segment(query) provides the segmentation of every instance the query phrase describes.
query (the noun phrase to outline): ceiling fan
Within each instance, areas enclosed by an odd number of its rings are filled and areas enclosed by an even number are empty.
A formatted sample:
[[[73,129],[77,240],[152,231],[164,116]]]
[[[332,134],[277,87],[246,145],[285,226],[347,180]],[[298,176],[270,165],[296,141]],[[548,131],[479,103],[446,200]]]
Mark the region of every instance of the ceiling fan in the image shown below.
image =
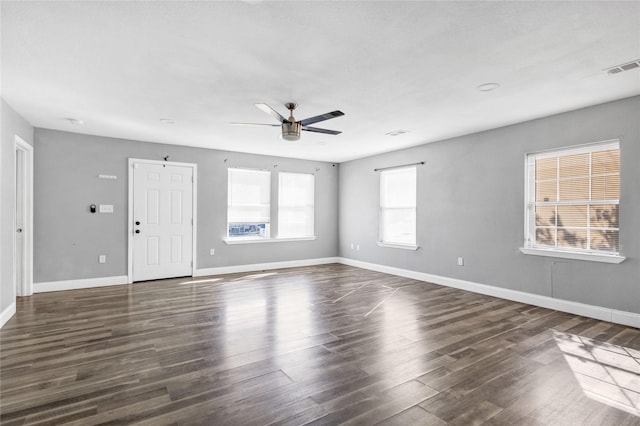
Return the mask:
[[[290,112],[290,116],[287,118],[284,117],[269,105],[262,103],[254,104],[259,108],[265,112],[278,120],[282,124],[242,123],[230,123],[236,125],[245,125],[268,126],[276,127],[281,125],[282,133],[282,139],[290,141],[295,141],[300,139],[300,134],[301,130],[326,134],[337,135],[341,133],[340,131],[331,130],[314,127],[308,125],[345,115],[344,113],[338,110],[297,121],[293,116],[293,112],[296,108],[298,104],[290,102],[284,105]]]

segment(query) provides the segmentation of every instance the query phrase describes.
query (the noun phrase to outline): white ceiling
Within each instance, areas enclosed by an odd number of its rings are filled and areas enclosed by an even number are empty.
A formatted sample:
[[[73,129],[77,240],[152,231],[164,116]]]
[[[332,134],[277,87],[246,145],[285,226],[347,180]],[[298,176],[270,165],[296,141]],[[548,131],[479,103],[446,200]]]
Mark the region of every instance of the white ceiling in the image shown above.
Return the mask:
[[[603,69],[640,58],[640,2],[412,2],[390,1],[362,2],[277,2],[263,1],[188,2],[2,2],[2,97],[25,119],[37,127],[122,138],[336,162],[462,135],[640,94],[640,71],[636,69],[609,77]],[[344,132],[337,136],[304,132],[299,142],[280,141],[278,127],[233,127],[230,122],[277,123],[253,104],[265,101],[285,115],[284,102],[298,102],[297,120],[338,109],[347,115],[313,125]],[[476,86],[490,82],[500,83],[500,89],[481,93]],[[410,132],[393,138],[384,134],[401,128]],[[84,120],[84,125],[72,125],[65,120],[68,116]],[[161,118],[174,119],[175,125],[162,124]]]

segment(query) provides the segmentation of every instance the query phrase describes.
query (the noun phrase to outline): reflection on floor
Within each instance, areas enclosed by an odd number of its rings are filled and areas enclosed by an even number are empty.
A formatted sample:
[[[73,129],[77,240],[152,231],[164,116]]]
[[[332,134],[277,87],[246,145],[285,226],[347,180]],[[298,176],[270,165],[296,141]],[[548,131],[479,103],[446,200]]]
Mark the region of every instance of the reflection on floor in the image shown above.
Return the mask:
[[[600,341],[573,334],[554,331],[554,338],[558,346],[562,351],[578,382],[586,396],[640,417],[640,351],[629,348]]]
[[[152,281],[127,285],[37,294],[17,301],[17,313],[0,331],[0,421],[3,426],[36,424],[111,425],[340,425],[463,425],[510,426],[557,425],[638,426],[638,355],[640,351],[640,329],[619,325],[391,275],[335,264],[274,271]]]

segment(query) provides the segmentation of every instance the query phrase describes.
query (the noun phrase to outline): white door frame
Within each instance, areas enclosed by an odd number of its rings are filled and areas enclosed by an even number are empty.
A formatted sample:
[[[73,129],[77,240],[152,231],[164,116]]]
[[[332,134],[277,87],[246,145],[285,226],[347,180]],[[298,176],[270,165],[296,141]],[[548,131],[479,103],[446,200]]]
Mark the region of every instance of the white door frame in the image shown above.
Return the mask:
[[[196,262],[197,254],[196,250],[197,222],[197,164],[177,162],[151,160],[143,159],[129,158],[128,163],[128,224],[127,228],[128,236],[128,283],[133,283],[133,270],[134,220],[133,216],[134,192],[134,164],[138,163],[151,164],[157,164],[174,166],[189,167],[193,169],[192,204],[193,217],[192,232],[192,276],[194,276],[196,271]]]
[[[33,170],[33,147],[17,135],[14,136],[14,153],[13,164],[17,167],[17,160],[21,161],[21,167],[15,169],[15,177],[14,212],[13,255],[13,281],[16,292],[16,296],[31,296],[33,293]],[[16,216],[18,209],[18,190],[22,193],[23,206],[20,210],[22,213],[22,232],[24,236],[24,244],[22,256],[23,261],[22,265],[18,265],[18,254],[16,251],[17,240],[16,236],[18,225],[18,217]],[[17,269],[21,267],[21,272],[20,276],[23,278],[21,283],[17,282]]]

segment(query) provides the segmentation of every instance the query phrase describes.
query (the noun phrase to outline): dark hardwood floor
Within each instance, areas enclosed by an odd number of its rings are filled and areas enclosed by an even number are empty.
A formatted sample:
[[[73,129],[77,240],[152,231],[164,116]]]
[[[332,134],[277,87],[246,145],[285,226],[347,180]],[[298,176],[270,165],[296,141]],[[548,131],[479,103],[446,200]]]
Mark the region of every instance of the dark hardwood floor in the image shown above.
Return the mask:
[[[263,425],[342,424],[365,425],[640,425],[640,330],[417,281],[340,265],[321,266],[212,277],[176,279],[90,289],[38,294],[18,300],[17,313],[0,331],[1,379],[0,419],[3,426],[28,424]]]

